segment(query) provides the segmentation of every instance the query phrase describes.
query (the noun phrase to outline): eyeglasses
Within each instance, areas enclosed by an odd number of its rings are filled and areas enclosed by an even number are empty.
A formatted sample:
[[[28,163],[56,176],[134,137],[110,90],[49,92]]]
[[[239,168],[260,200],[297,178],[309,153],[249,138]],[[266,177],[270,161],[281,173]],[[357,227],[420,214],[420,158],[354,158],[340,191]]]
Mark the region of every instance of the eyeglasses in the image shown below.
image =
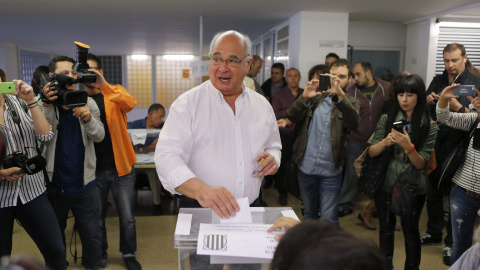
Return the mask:
[[[241,59],[235,58],[229,58],[224,60],[223,58],[217,57],[216,56],[210,57],[210,59],[213,65],[222,65],[224,61],[228,63],[226,64],[230,67],[236,67],[240,66],[241,62],[251,55],[247,55]]]

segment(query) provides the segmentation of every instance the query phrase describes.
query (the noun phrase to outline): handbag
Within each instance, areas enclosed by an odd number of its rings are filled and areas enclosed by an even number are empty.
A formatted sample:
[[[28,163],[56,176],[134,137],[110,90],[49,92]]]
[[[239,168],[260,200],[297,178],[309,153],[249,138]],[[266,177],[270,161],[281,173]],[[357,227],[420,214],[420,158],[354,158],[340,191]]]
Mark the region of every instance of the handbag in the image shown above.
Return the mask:
[[[418,185],[413,183],[408,183],[406,180],[411,178],[410,174],[405,173],[401,175],[401,179],[397,179],[394,183],[392,195],[392,199],[391,203],[390,210],[398,216],[403,217],[411,216],[415,215],[415,211],[416,197],[418,189]]]
[[[389,146],[387,149],[377,156],[372,158],[368,153],[368,147],[362,154],[355,162],[354,164],[361,162],[359,159],[363,158],[362,166],[358,181],[358,190],[363,193],[370,196],[374,196],[382,185],[384,181],[386,172],[391,156],[391,150]]]
[[[438,164],[437,170],[434,171],[435,175],[432,175],[429,180],[433,187],[439,190],[443,193],[448,193],[450,189],[452,184],[451,180],[459,167],[462,165],[465,160],[466,156],[466,152],[475,129],[479,123],[479,119],[476,119],[468,132],[469,133],[465,132],[463,139],[461,139],[461,143],[457,144],[455,148],[449,153],[449,155]]]

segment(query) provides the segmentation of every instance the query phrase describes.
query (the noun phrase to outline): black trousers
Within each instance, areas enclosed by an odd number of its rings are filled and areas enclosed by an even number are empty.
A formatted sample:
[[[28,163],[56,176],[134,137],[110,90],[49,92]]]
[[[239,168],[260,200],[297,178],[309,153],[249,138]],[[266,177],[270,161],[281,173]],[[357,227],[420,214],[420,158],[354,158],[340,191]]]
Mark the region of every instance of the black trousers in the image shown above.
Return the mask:
[[[416,197],[415,213],[408,217],[401,217],[401,223],[405,241],[405,250],[406,256],[404,270],[410,270],[419,269],[421,258],[421,248],[419,228],[419,220],[425,201],[425,195],[420,195]],[[389,261],[391,266],[394,250],[394,237],[396,222],[396,215],[390,210],[391,198],[392,195],[382,190],[377,192],[374,198],[378,211],[380,227],[379,238],[380,249],[384,252]]]

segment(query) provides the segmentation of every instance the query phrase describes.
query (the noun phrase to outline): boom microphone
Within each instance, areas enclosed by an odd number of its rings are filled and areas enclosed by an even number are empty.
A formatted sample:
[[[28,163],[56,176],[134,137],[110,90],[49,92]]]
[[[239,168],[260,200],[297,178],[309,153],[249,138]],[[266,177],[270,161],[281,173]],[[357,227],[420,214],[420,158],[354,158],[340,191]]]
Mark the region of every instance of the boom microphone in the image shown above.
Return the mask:
[[[32,175],[37,173],[41,171],[45,167],[47,163],[44,157],[40,155],[35,156],[35,157],[28,159],[23,167],[25,173],[29,175]]]

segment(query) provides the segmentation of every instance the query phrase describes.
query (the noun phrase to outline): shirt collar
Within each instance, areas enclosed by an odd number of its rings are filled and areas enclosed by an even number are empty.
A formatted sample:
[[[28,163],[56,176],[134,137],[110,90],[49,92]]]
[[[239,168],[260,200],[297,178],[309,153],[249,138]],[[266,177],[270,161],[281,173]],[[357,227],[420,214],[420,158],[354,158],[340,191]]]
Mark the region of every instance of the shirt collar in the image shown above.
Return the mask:
[[[209,88],[212,93],[217,97],[220,102],[224,102],[225,101],[222,92],[215,88],[215,87],[209,79]],[[238,96],[245,98],[245,95],[247,95],[247,88],[245,82],[242,82],[242,93]]]

